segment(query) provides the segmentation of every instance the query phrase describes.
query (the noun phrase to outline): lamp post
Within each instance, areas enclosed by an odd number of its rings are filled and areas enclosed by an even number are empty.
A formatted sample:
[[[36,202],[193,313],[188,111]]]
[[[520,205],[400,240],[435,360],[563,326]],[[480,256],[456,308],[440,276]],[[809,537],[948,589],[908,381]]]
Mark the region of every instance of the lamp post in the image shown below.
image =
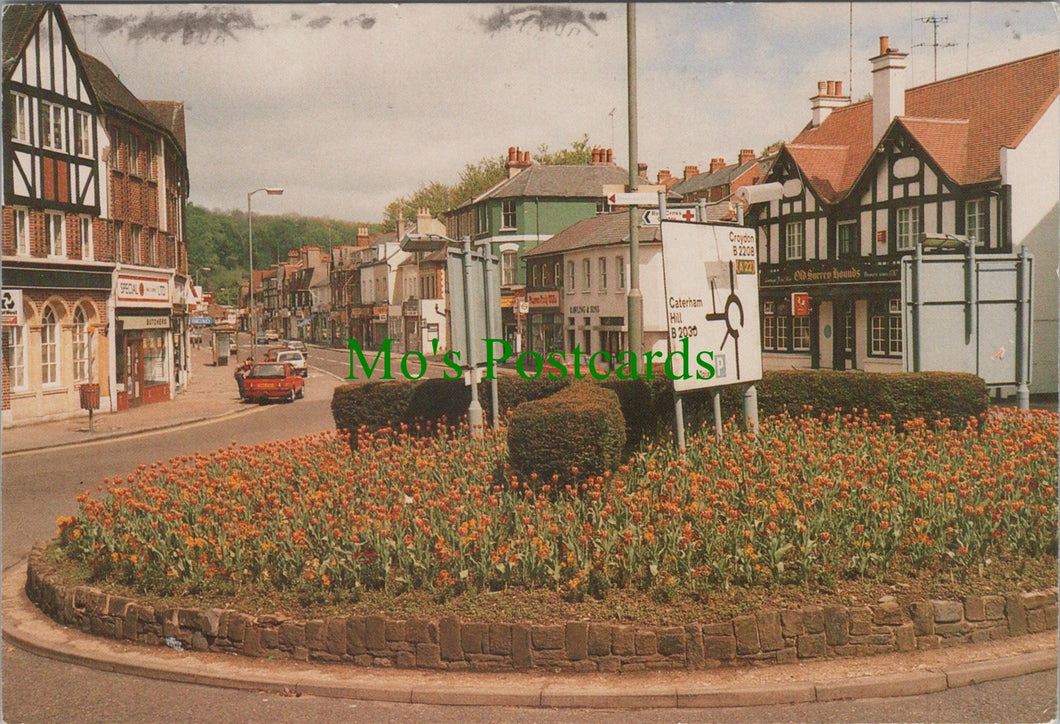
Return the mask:
[[[251,338],[252,338],[251,357],[256,357],[256,314],[254,298],[253,277],[253,239],[252,220],[251,199],[254,194],[263,191],[270,195],[282,195],[284,190],[280,188],[261,187],[249,192],[247,196],[247,205],[248,227],[250,273],[248,286],[249,294]]]

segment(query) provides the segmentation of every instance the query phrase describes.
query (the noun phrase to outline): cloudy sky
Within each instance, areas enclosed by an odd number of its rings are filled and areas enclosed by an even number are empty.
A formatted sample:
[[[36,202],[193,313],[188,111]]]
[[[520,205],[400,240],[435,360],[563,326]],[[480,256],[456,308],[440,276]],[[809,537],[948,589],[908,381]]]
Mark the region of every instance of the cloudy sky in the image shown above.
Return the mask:
[[[495,5],[491,4],[105,4],[63,5],[81,49],[107,63],[140,99],[185,101],[192,203],[215,209],[245,209],[247,191],[270,184],[286,188],[283,197],[255,196],[254,212],[323,216],[354,221],[380,221],[386,204],[432,180],[455,184],[465,163],[506,154],[509,145],[534,151],[543,143],[555,151],[588,134],[591,144],[614,148],[618,164],[627,166],[626,8],[620,4]],[[1060,43],[1057,3],[853,3],[642,3],[636,9],[639,98],[639,154],[652,176],[662,167],[679,175],[687,163],[706,168],[714,156],[733,162],[740,148],[764,149],[771,141],[791,139],[808,120],[818,80],[841,79],[856,101],[871,92],[870,56],[877,55],[880,35],[889,35],[891,46],[909,53],[908,86],[932,82],[936,67],[939,79],[1050,50]]]

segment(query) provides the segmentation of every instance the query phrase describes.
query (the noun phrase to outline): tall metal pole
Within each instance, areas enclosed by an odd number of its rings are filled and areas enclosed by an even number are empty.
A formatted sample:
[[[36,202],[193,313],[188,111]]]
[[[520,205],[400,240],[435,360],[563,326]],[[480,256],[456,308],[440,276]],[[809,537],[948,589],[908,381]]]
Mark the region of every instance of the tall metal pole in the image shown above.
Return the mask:
[[[640,288],[639,259],[639,210],[637,206],[630,206],[629,212],[630,252],[630,286],[627,306],[629,321],[629,351],[637,357],[644,351],[643,322],[643,299]],[[635,3],[629,2],[627,6],[627,56],[628,102],[629,162],[629,180],[630,192],[636,192],[638,187],[637,106]]]
[[[483,245],[482,261],[484,268],[485,302],[487,306],[485,313],[485,329],[487,339],[491,339],[499,330],[493,330],[491,311],[494,303],[493,292],[496,279],[495,258],[492,252],[492,244],[488,242]],[[495,374],[490,381],[492,426],[495,431],[500,429],[499,412],[498,387],[497,377]]]
[[[483,433],[483,412],[478,395],[477,362],[475,358],[475,345],[472,337],[471,318],[471,278],[472,250],[470,237],[465,236],[462,240],[462,266],[464,289],[464,307],[465,339],[468,355],[468,364],[470,371],[471,400],[468,408],[469,426],[472,437],[481,437]]]
[[[254,299],[253,274],[254,276],[253,251],[253,236],[252,223],[251,196],[259,190],[248,192],[247,199],[248,232],[249,242],[249,269],[250,271],[248,284],[250,311],[250,330],[252,342],[251,349],[251,358],[256,359],[256,318]]]

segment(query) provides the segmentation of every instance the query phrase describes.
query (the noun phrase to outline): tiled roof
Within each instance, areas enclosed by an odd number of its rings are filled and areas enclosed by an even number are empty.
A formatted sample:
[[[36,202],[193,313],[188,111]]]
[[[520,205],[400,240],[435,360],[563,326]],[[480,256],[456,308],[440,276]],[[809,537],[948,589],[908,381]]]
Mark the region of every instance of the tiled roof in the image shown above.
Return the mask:
[[[932,157],[948,177],[962,185],[998,180],[1000,176],[1000,147],[1015,148],[1058,95],[1060,84],[1060,50],[1038,55],[909,89],[905,93],[905,115],[897,120]],[[823,201],[833,204],[848,193],[860,174],[864,171],[872,153],[872,103],[870,99],[833,110],[819,128],[805,128],[786,148],[799,166],[805,180]]]
[[[604,185],[622,185],[628,182],[629,172],[614,165],[548,165],[534,164],[497,186],[490,198],[533,197],[602,197]]]
[[[541,256],[563,253],[591,247],[629,242],[629,211],[623,211],[599,215],[582,220],[556,234],[533,249],[523,254],[524,257]],[[659,226],[647,227],[641,226],[639,230],[639,239],[643,242],[659,241]]]
[[[152,112],[161,124],[173,134],[182,148],[186,148],[186,134],[184,104],[180,101],[143,101],[144,105]]]
[[[14,66],[14,62],[22,53],[25,45],[46,10],[46,6],[42,4],[14,4],[3,7],[2,24],[2,36],[4,75],[5,81]]]
[[[728,184],[753,167],[759,161],[757,159],[741,164],[734,164],[726,166],[712,173],[702,173],[679,181],[670,188],[673,193],[684,195]]]

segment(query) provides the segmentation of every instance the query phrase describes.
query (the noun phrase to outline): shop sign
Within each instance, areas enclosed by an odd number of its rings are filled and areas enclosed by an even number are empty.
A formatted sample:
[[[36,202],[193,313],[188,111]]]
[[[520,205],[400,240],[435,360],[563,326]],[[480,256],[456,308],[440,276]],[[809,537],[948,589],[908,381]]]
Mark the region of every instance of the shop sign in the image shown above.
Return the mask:
[[[9,325],[20,325],[24,323],[23,310],[22,289],[4,289],[0,291],[0,313],[2,313],[2,324],[6,326]]]
[[[171,303],[170,287],[169,280],[164,278],[118,274],[116,282],[116,303],[120,306],[145,306],[168,307]]]
[[[547,291],[545,292],[531,292],[527,294],[527,298],[530,308],[536,309],[538,308],[559,307],[559,291]]]
[[[810,313],[810,300],[809,293],[805,292],[793,292],[791,295],[791,307],[793,316],[808,316]]]
[[[384,305],[378,305],[372,307],[372,313],[376,321],[386,321],[388,318],[388,306]]]
[[[170,325],[170,317],[166,316],[142,316],[119,316],[117,320],[122,323],[125,330],[165,329],[169,329]]]
[[[404,317],[419,317],[419,300],[408,300],[403,303],[402,308]]]

